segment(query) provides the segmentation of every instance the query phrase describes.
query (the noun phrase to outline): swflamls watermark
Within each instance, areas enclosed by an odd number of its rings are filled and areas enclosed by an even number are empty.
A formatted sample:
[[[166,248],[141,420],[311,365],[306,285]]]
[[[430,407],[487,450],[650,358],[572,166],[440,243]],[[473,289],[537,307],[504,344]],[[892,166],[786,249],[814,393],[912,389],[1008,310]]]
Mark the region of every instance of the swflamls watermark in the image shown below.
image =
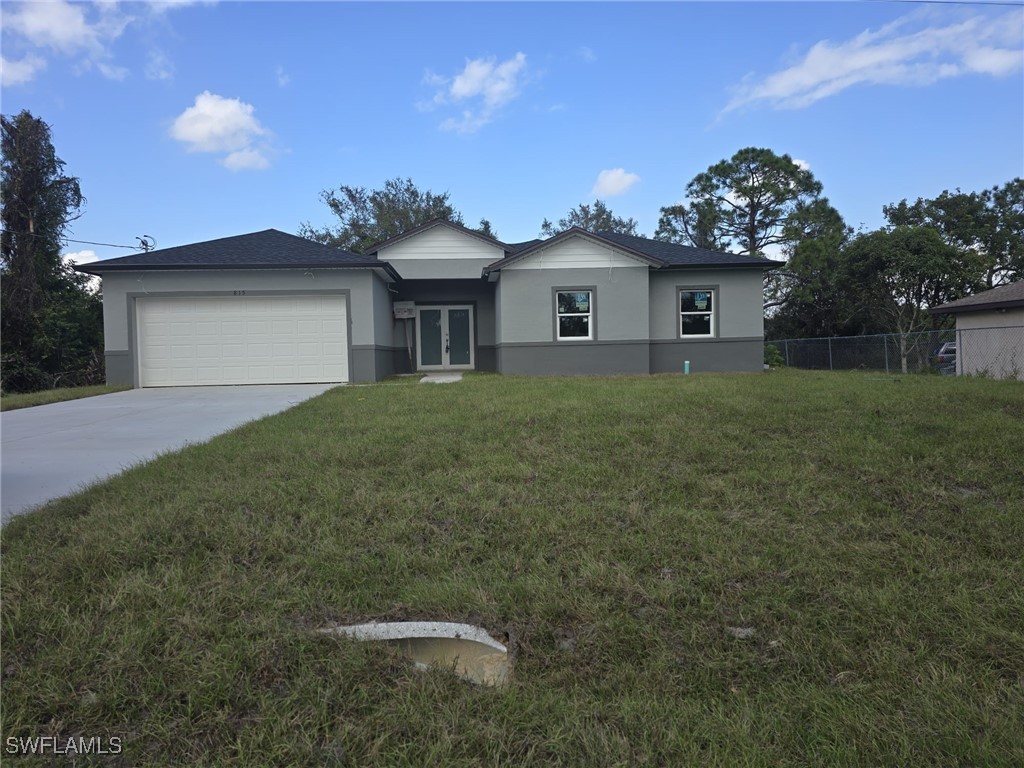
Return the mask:
[[[6,737],[4,744],[4,752],[9,755],[27,756],[32,755],[117,755],[122,753],[122,738],[117,736],[107,737],[89,737],[31,736],[29,737]]]

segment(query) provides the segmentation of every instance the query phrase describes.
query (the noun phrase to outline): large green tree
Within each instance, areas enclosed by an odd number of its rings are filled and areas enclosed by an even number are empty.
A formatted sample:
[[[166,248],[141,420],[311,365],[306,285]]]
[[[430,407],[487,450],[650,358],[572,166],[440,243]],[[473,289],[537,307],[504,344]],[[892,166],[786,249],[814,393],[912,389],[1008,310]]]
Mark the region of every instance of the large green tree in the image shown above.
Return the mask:
[[[799,206],[790,220],[789,241],[785,249],[787,265],[776,273],[777,279],[772,285],[776,298],[767,304],[778,308],[770,313],[765,325],[771,337],[813,337],[854,334],[865,331],[864,318],[860,315],[856,292],[848,283],[848,273],[844,265],[844,251],[853,233],[837,210],[821,197],[808,204]]]
[[[970,261],[963,258],[963,250],[945,242],[937,229],[926,226],[901,226],[860,234],[843,250],[842,278],[850,291],[855,291],[861,310],[884,324],[884,330],[898,335],[903,371],[907,372],[907,359],[911,349],[911,334],[932,328],[933,320],[927,309],[960,298],[968,292],[976,273]]]
[[[794,215],[820,195],[822,188],[811,172],[787,155],[777,155],[769,149],[749,147],[738,151],[730,158],[713,165],[690,181],[686,188],[688,203],[662,208],[656,239],[763,257],[770,246],[784,246],[795,231],[792,226]]]
[[[722,251],[728,249],[728,241],[719,226],[722,216],[716,201],[709,199],[701,199],[687,205],[679,204],[661,208],[658,226],[655,235],[655,239],[676,243],[691,245],[695,247],[716,251]]]
[[[904,200],[884,207],[883,211],[890,226],[926,226],[937,230],[946,243],[962,250],[966,259],[972,259],[977,270],[975,288],[980,290],[1024,278],[1024,179],[1016,178],[1003,185],[979,192],[945,191],[933,199],[918,198],[913,204]]]
[[[1018,177],[1000,187],[994,187],[984,192],[988,225],[984,242],[985,253],[988,259],[986,278],[988,287],[1024,279],[1024,178]]]
[[[307,222],[301,225],[299,234],[310,239],[360,254],[373,245],[435,219],[444,219],[463,226],[463,216],[451,205],[449,192],[439,193],[420,190],[410,178],[402,179],[396,177],[385,182],[382,188],[374,190],[346,185],[321,191],[320,198],[337,218],[337,223],[317,229]],[[481,226],[491,232],[489,223],[482,219]]]
[[[591,232],[609,232],[630,235],[637,235],[637,221],[632,218],[623,218],[615,215],[603,200],[598,199],[592,204],[582,203],[568,212],[566,216],[558,221],[557,226],[546,218],[542,222],[540,237],[549,237],[573,227],[578,227]]]
[[[0,346],[2,350],[2,387],[8,391],[25,391],[59,385],[92,383],[102,376],[102,307],[98,295],[88,287],[88,278],[73,271],[61,256],[64,235],[70,223],[77,218],[84,202],[78,178],[64,175],[65,164],[56,154],[49,125],[25,110],[16,116],[0,116],[2,153],[0,185],[3,231],[0,240],[2,277],[0,281]]]

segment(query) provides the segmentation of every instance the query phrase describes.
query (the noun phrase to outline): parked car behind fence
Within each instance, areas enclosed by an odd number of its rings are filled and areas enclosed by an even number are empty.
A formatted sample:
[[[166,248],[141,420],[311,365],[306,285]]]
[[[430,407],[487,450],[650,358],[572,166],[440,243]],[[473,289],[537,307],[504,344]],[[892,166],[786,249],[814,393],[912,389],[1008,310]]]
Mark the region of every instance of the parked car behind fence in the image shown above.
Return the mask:
[[[980,328],[936,330],[905,334],[882,334],[861,336],[767,340],[765,364],[807,369],[883,371],[887,373],[939,373],[943,375],[959,374],[1024,380],[1024,324]]]
[[[935,366],[941,375],[955,375],[956,371],[956,367],[957,345],[955,341],[945,342],[936,349],[933,360]]]

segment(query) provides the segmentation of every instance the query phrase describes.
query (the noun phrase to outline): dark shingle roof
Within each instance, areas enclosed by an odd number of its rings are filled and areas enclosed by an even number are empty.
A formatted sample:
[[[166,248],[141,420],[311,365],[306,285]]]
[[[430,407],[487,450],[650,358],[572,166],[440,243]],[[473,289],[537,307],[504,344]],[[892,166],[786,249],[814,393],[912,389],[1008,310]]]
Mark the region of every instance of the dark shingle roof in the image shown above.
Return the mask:
[[[78,267],[78,271],[93,274],[102,274],[106,272],[157,269],[167,270],[176,269],[305,268],[383,268],[398,276],[389,265],[376,259],[356,254],[273,229],[263,231],[152,251],[118,258],[102,260]]]
[[[505,258],[490,265],[485,269],[485,273],[499,271],[509,264],[525,259],[533,252],[553,243],[575,236],[594,239],[631,254],[657,269],[688,267],[741,268],[771,269],[783,266],[781,262],[735,254],[714,251],[648,239],[643,237],[606,232],[593,233],[574,226],[546,240],[535,240],[513,245]]]
[[[979,293],[972,296],[938,306],[928,310],[933,314],[952,314],[963,312],[991,310],[1024,306],[1024,279]]]
[[[507,249],[511,255],[515,254],[521,251],[525,250],[543,242],[540,238],[518,243],[511,243],[507,244]]]
[[[680,266],[753,266],[764,268],[781,266],[780,262],[742,255],[715,251],[640,237],[610,232],[597,232],[598,236],[606,240],[624,246],[665,263],[665,267]]]

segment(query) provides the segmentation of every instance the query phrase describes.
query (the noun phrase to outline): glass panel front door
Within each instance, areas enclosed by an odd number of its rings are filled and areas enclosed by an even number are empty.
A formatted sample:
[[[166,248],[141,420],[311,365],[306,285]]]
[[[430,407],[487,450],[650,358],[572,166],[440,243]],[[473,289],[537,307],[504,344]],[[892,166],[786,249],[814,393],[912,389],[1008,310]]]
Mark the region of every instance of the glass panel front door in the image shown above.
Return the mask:
[[[457,369],[472,369],[474,364],[473,314],[471,306],[446,306],[442,307],[417,307],[418,340],[417,359],[419,369],[424,370]]]
[[[469,308],[447,309],[448,319],[449,353],[449,364],[455,366],[469,365],[471,361],[470,318]]]
[[[421,365],[438,366],[443,364],[443,350],[442,309],[424,309],[419,311],[419,320]]]

